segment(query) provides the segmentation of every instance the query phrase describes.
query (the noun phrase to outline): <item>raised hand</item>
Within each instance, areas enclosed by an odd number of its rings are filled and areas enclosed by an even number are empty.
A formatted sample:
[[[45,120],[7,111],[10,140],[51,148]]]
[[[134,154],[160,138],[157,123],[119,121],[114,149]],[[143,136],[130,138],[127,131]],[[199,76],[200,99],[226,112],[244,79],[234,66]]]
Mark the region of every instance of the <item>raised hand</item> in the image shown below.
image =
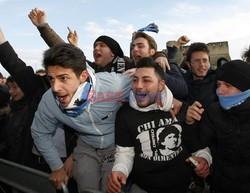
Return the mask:
[[[176,40],[176,45],[175,46],[179,48],[181,46],[183,46],[187,44],[190,40],[187,36],[183,35],[184,36],[179,37],[177,41]]]
[[[73,46],[78,47],[78,35],[76,31],[74,30],[73,32],[68,26],[67,28],[69,32],[67,38],[70,44],[75,45]]]
[[[45,11],[43,11],[37,8],[33,9],[32,9],[30,13],[29,12],[28,16],[33,24],[37,27],[39,27],[45,24],[46,22],[46,15]]]

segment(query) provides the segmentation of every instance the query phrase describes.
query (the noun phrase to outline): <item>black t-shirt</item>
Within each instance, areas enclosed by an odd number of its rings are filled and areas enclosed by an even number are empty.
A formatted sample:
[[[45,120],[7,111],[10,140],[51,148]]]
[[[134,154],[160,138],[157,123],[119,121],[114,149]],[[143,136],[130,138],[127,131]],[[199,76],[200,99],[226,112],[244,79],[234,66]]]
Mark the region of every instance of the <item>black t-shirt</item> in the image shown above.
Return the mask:
[[[185,119],[187,107],[183,105],[175,119],[172,118],[170,113],[158,110],[155,110],[147,112],[142,112],[131,108],[128,104],[124,104],[118,112],[115,127],[115,141],[117,145],[124,147],[134,147],[135,153],[134,163],[131,175],[133,183],[135,183],[148,192],[185,192],[189,184],[191,176],[191,168],[185,161],[189,154],[186,144],[191,143],[188,139],[188,132],[183,131],[181,126]]]

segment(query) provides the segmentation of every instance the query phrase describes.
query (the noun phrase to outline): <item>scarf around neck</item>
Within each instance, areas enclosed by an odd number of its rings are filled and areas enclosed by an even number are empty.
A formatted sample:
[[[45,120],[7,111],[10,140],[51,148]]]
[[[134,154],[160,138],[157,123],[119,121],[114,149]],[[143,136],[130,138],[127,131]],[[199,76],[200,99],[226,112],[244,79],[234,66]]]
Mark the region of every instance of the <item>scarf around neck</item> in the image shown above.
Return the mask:
[[[139,107],[137,104],[136,98],[133,90],[130,91],[129,102],[130,106],[135,109],[139,111],[146,112],[153,110],[159,110],[166,111],[166,112],[170,110],[172,106],[173,99],[173,95],[171,91],[169,90],[167,86],[165,86],[165,87],[160,93],[160,101],[163,105],[164,106],[160,106],[158,103],[154,103],[146,107]]]
[[[91,84],[89,82],[85,82],[85,83],[79,85],[78,89],[77,90],[71,100],[68,106],[64,108],[59,102],[58,98],[56,96],[57,103],[58,103],[60,108],[62,111],[62,112],[71,117],[76,117],[80,115],[84,110],[89,103],[88,94],[91,88]]]
[[[71,117],[76,117],[80,115],[88,106],[88,105],[90,102],[93,94],[91,91],[91,89],[95,89],[96,80],[94,74],[93,69],[87,65],[87,69],[89,74],[89,82],[87,81],[79,85],[68,106],[64,108],[60,103],[57,97],[55,96],[56,101],[59,107],[62,111],[62,112]]]
[[[216,93],[219,99],[219,102],[222,108],[228,110],[233,107],[237,106],[243,103],[246,99],[250,97],[250,89],[247,90],[243,92],[237,94],[224,96],[225,95],[221,95],[218,93],[218,89],[217,88]]]

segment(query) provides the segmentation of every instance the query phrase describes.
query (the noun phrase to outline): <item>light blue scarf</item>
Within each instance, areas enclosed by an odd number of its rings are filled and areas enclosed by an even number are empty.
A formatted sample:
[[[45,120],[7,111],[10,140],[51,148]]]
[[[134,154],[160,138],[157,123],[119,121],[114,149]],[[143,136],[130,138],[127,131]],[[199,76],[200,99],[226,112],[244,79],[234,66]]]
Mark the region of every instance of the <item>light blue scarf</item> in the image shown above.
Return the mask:
[[[246,99],[250,97],[250,89],[247,90],[238,94],[230,95],[227,96],[221,95],[218,93],[218,89],[217,88],[216,93],[219,99],[219,102],[222,108],[228,110],[233,107],[237,106],[243,103]]]

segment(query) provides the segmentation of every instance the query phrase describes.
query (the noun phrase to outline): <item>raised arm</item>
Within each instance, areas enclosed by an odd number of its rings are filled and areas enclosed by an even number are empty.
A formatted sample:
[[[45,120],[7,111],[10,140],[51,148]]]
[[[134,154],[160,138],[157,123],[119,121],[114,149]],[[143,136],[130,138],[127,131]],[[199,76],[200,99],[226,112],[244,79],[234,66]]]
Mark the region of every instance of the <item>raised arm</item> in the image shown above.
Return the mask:
[[[46,23],[46,15],[45,11],[43,11],[37,8],[33,9],[32,9],[28,15],[28,16],[33,24],[36,26],[39,31],[41,36],[47,44],[49,47],[53,47],[52,46],[60,43],[64,43],[65,41],[51,28],[50,27],[48,23]]]
[[[70,44],[75,45],[73,46],[78,47],[78,35],[76,31],[74,30],[73,32],[68,26],[67,28],[69,32],[67,38]]]
[[[184,36],[180,36],[177,41],[174,41],[174,45],[172,46],[168,46],[168,42],[167,44],[167,48],[168,52],[167,53],[167,57],[169,61],[170,62],[174,62],[174,59],[180,47],[181,47],[187,44],[190,40],[187,36],[183,35]]]
[[[175,45],[178,49],[179,48],[182,46],[186,45],[190,40],[187,36],[183,35],[184,36],[179,37],[177,41],[176,40]]]
[[[26,96],[32,96],[32,95],[39,85],[41,85],[42,87],[41,77],[36,76],[34,72],[32,67],[26,65],[18,56],[15,51],[9,43],[9,42],[5,40],[4,35],[0,27],[0,62],[2,65],[16,81]]]

